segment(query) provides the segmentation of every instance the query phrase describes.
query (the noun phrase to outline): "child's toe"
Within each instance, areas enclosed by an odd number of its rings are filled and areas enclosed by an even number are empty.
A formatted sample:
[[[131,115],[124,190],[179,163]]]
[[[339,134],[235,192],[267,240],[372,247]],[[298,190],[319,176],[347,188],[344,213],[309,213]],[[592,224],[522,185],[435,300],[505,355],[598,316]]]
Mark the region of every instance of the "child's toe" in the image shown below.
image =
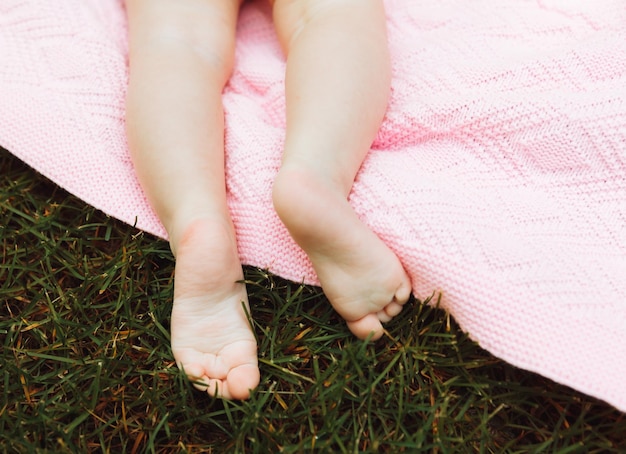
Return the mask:
[[[377,314],[369,314],[364,317],[355,321],[348,321],[347,324],[352,333],[357,337],[364,340],[369,338],[372,340],[376,340],[382,337],[384,331],[380,320]]]

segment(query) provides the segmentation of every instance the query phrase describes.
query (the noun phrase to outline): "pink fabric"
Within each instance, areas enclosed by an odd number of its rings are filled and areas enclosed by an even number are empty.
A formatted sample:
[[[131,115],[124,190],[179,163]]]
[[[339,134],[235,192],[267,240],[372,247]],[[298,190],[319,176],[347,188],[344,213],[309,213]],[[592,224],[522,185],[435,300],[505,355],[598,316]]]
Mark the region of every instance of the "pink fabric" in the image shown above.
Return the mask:
[[[358,214],[398,253],[413,281],[415,294],[421,299],[441,291],[443,305],[482,347],[509,362],[605,400],[626,412],[626,101],[626,4],[621,0],[590,1],[562,0],[387,0],[388,19],[394,66],[393,94],[387,117],[355,184],[350,200]],[[166,234],[146,202],[134,176],[124,137],[124,96],[126,80],[126,23],[121,0],[2,0],[0,12],[0,144],[68,190],[107,213],[163,238]],[[242,261],[296,281],[317,282],[310,265],[279,222],[270,204],[270,188],[279,163],[284,130],[283,62],[265,1],[244,5],[239,26],[236,70],[224,95],[227,125],[227,173],[230,205],[237,230]]]

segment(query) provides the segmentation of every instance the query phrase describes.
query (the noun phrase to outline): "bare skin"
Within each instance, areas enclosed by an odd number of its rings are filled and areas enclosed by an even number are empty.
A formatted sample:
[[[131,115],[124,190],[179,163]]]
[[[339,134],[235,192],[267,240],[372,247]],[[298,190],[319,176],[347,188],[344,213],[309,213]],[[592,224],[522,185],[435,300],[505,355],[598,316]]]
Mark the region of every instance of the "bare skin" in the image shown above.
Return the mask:
[[[248,397],[250,390],[257,386],[260,378],[257,360],[257,344],[247,319],[249,311],[245,286],[240,282],[243,278],[241,266],[237,258],[235,241],[231,235],[232,227],[227,225],[219,226],[206,219],[199,219],[191,222],[179,244],[176,266],[174,301],[171,324],[172,336],[172,349],[177,362],[191,378],[201,383],[197,387],[211,394],[231,399],[243,399]]]
[[[248,307],[248,300],[237,250],[234,230],[226,204],[224,173],[224,124],[221,94],[232,69],[234,48],[234,31],[239,8],[239,1],[218,0],[126,0],[130,33],[130,80],[127,107],[128,138],[135,168],[146,194],[169,235],[170,244],[176,258],[174,301],[171,324],[172,351],[178,365],[200,389],[227,399],[246,399],[259,382],[256,340],[243,309]]]
[[[378,130],[386,109],[390,86],[390,65],[387,45],[385,15],[382,2],[378,0],[312,0],[303,2],[277,1],[274,6],[274,19],[279,37],[287,55],[286,95],[287,99],[287,128],[282,167],[274,183],[273,195],[275,209],[293,237],[310,258],[326,295],[337,312],[346,320],[351,331],[359,338],[380,338],[383,333],[382,323],[399,314],[411,291],[410,281],[396,255],[360,221],[348,203],[347,198],[357,173]]]
[[[232,71],[235,27],[240,0],[127,0],[130,34],[130,80],[128,100],[128,134],[133,160],[144,190],[169,235],[177,265],[171,327],[173,354],[178,364],[202,391],[228,399],[246,399],[260,381],[256,341],[246,314],[249,308],[235,237],[226,202],[224,174],[224,130],[221,92]],[[290,232],[311,259],[328,299],[358,338],[379,338],[383,332],[382,324],[399,313],[410,294],[411,284],[395,254],[359,220],[347,201],[353,181],[383,118],[389,90],[389,62],[382,0],[277,0],[273,3],[275,28],[287,56],[287,128],[283,164],[272,189],[276,211]]]

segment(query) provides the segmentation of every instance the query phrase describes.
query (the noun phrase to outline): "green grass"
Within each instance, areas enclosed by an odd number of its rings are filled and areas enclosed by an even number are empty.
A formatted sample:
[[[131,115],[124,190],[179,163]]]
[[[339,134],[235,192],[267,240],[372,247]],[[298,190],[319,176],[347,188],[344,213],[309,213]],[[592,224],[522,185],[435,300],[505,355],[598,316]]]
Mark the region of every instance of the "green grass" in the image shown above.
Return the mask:
[[[138,452],[440,452],[626,452],[626,417],[611,407],[538,376],[510,366],[484,352],[466,337],[444,312],[414,301],[388,328],[390,335],[371,345],[355,340],[316,288],[289,283],[258,269],[245,268],[259,348],[262,378],[260,387],[247,402],[219,402],[193,389],[173,364],[168,337],[172,290],[173,261],[167,244],[106,216],[73,197],[35,173],[5,151],[0,151],[0,331],[1,353],[0,452]]]

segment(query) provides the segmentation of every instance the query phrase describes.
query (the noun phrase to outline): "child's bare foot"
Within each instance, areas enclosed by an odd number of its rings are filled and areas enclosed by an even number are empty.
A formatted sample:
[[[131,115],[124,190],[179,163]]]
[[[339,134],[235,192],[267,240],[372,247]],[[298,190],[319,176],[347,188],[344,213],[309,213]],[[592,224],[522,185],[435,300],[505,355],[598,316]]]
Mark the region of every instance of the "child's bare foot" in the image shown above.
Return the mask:
[[[196,384],[197,388],[227,399],[244,399],[249,397],[250,391],[258,385],[260,378],[258,366],[256,341],[247,318],[248,302],[245,285],[240,282],[243,278],[241,265],[239,261],[232,227],[226,222],[219,220],[197,219],[188,225],[175,246],[176,258],[174,301],[171,325],[172,350],[178,365]]]
[[[371,335],[373,340],[380,338],[383,333],[382,323],[387,322],[400,313],[411,292],[411,283],[396,255],[358,218],[340,190],[327,178],[303,166],[283,166],[275,181],[273,190],[274,204],[277,212],[295,240],[305,251],[311,260],[326,295],[335,309],[347,322],[348,327],[357,337],[364,339]]]

